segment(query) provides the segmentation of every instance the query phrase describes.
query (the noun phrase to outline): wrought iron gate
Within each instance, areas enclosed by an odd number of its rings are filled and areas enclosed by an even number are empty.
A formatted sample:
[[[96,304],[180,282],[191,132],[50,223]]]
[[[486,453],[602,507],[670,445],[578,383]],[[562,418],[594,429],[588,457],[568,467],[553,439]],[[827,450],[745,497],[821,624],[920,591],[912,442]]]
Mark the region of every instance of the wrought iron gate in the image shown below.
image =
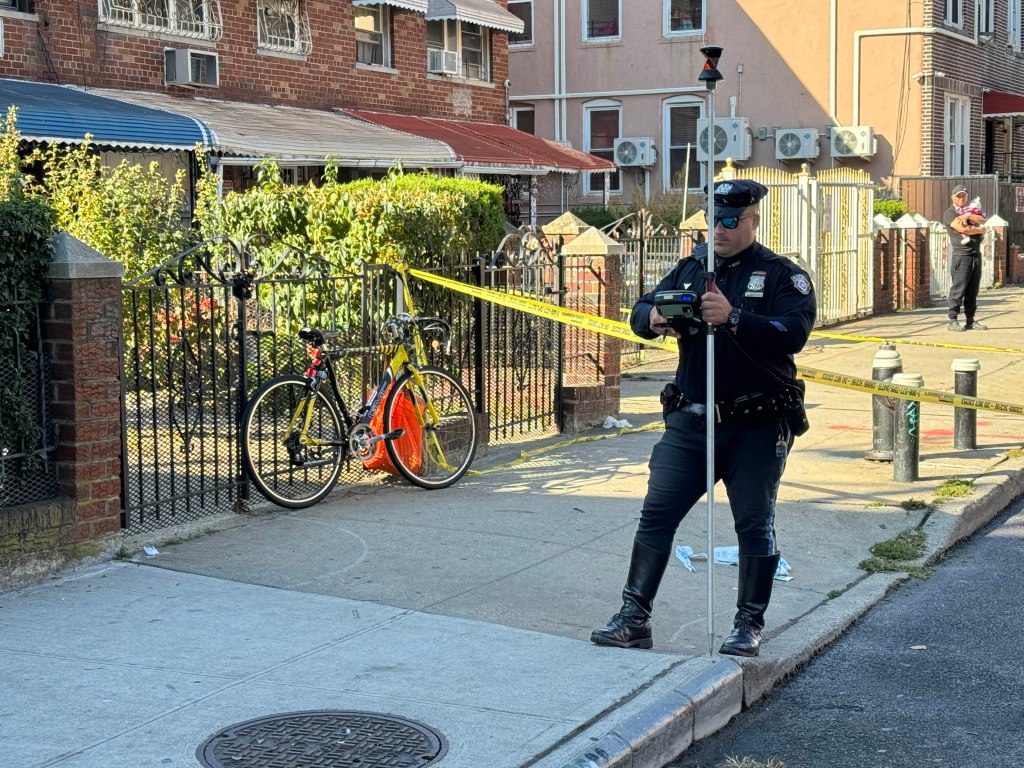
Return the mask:
[[[380,267],[365,267],[360,274],[341,274],[319,258],[290,247],[271,248],[258,237],[242,243],[217,238],[190,249],[123,287],[125,315],[122,387],[122,492],[123,527],[130,532],[143,532],[248,508],[250,489],[241,470],[238,425],[248,397],[263,380],[304,367],[305,348],[294,334],[303,324],[343,331],[340,343],[366,347],[373,330],[394,305],[394,279]],[[368,356],[359,359],[344,380],[352,389],[342,395],[354,401],[378,375],[381,361]],[[355,463],[344,472],[342,482],[363,482],[372,476]]]

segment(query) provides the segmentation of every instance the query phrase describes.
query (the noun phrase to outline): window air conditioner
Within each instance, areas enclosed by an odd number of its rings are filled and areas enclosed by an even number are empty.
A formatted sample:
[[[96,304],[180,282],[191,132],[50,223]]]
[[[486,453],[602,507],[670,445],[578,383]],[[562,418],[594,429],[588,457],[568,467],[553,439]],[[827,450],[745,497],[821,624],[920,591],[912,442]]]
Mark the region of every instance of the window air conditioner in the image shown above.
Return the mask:
[[[219,83],[219,76],[218,57],[216,53],[196,50],[167,48],[164,52],[165,56],[165,81],[167,85],[172,85],[202,87],[216,87]]]
[[[714,156],[715,161],[723,161],[727,158],[731,158],[735,162],[743,162],[749,159],[751,154],[751,140],[748,117],[722,117],[715,119]],[[697,145],[697,161],[708,161],[708,147],[709,119],[700,117],[697,121],[698,140]]]
[[[831,154],[833,158],[843,159],[848,158],[867,158],[873,156],[877,150],[877,141],[870,126],[856,126],[840,127],[832,128],[831,141]]]
[[[803,159],[813,159],[819,157],[820,151],[818,142],[819,134],[817,128],[781,128],[775,130],[775,156],[777,160],[788,161]]]
[[[428,64],[427,69],[429,73],[457,75],[459,70],[459,55],[457,51],[450,51],[438,49],[428,49]]]
[[[657,156],[657,151],[654,145],[654,139],[649,137],[640,138],[619,138],[614,141],[614,148],[613,152],[615,165],[622,167],[643,166],[650,166],[654,164]]]

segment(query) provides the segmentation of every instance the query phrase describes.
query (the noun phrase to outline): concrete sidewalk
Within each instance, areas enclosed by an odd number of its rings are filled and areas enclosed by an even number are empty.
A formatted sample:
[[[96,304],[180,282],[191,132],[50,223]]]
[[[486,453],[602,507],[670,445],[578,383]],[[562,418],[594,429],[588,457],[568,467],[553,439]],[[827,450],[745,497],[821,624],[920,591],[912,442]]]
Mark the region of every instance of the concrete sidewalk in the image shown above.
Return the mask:
[[[215,521],[179,534],[185,541],[133,541],[130,545],[156,544],[161,554],[99,565],[0,596],[0,765],[123,768],[202,766],[196,751],[207,739],[242,721],[299,711],[338,710],[384,714],[422,723],[442,737],[447,750],[439,760],[363,758],[362,766],[438,764],[450,768],[660,767],[694,740],[715,730],[820,649],[905,576],[867,573],[857,567],[873,544],[922,524],[934,555],[984,524],[1024,489],[1024,417],[983,411],[978,418],[978,450],[952,450],[952,410],[927,403],[922,406],[921,481],[896,484],[891,466],[863,460],[871,445],[871,403],[869,395],[811,384],[807,387],[811,432],[798,440],[781,488],[777,524],[780,546],[795,579],[776,585],[761,658],[743,661],[708,654],[706,562],[692,575],[673,559],[655,605],[653,652],[594,647],[587,638],[617,609],[652,448],[661,432],[641,431],[598,441],[581,441],[517,462],[519,447],[494,449],[476,468],[502,468],[469,477],[447,491],[425,492],[396,481],[339,492],[311,510],[273,510]],[[1024,322],[1024,289],[1009,288],[983,293],[979,316],[992,330],[955,334],[945,331],[945,311],[938,308],[858,321],[830,331],[943,343],[1020,347]],[[980,358],[979,397],[1021,404],[1024,355],[901,345],[905,371],[923,374],[927,388],[952,389],[952,358]],[[877,343],[813,339],[798,362],[806,366],[869,378]],[[661,420],[657,397],[674,364],[650,364],[624,377],[622,417],[637,426]],[[736,568],[715,565],[715,649],[730,626],[735,596]],[[923,509],[911,501],[932,502],[939,484],[953,476],[975,480],[973,495]],[[705,551],[705,510],[702,503],[682,524],[676,542]],[[356,764],[266,755],[229,764],[250,768]],[[716,490],[715,545],[735,545],[724,489]]]

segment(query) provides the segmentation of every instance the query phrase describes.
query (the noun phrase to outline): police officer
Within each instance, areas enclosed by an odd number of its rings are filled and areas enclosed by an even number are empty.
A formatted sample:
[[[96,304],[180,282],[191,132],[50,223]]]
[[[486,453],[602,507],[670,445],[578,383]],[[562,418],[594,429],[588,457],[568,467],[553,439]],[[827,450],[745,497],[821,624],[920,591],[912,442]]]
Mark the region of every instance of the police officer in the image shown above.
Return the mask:
[[[605,627],[592,631],[593,643],[629,648],[653,648],[650,619],[653,601],[670,558],[674,535],[682,519],[706,491],[706,323],[715,324],[715,479],[725,481],[739,544],[738,610],[732,631],[719,650],[721,654],[756,656],[779,557],[774,530],[775,499],[793,436],[802,419],[802,382],[797,383],[794,355],[804,347],[816,318],[816,303],[809,275],[797,265],[755,242],[760,219],[759,202],[769,190],[755,181],[721,181],[714,186],[714,262],[708,262],[705,244],[697,247],[692,258],[681,260],[653,291],[636,302],[629,319],[634,332],[645,339],[667,334],[679,340],[680,360],[674,380],[661,395],[665,411],[665,433],[652,453],[648,488],[635,537],[621,608]],[[655,295],[666,290],[697,292],[701,320],[667,319],[660,310]],[[713,270],[713,280],[704,276]]]

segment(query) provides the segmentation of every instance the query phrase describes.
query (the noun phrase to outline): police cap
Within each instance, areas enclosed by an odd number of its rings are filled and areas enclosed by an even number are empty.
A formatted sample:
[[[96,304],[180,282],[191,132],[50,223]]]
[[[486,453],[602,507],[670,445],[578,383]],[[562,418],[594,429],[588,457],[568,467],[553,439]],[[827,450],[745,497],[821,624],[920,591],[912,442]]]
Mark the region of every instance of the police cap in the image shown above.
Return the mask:
[[[746,208],[758,202],[767,195],[768,191],[767,187],[755,181],[749,180],[718,181],[714,187],[714,193],[715,215],[720,217],[737,216],[742,215]]]

